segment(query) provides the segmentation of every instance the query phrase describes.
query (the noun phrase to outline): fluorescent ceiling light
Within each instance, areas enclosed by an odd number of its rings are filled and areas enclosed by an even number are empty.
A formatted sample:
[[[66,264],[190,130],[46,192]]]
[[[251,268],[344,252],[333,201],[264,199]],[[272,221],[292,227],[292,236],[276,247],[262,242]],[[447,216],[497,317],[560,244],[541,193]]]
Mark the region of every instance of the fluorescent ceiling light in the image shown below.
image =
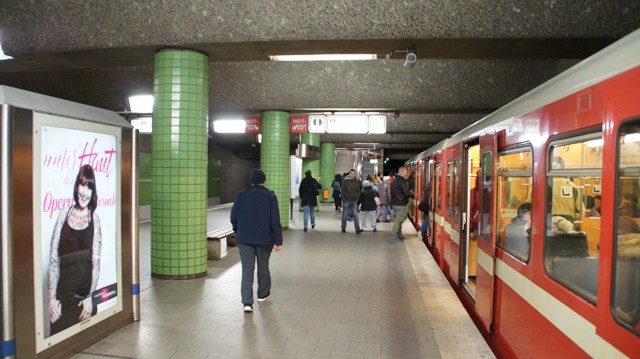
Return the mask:
[[[624,143],[639,142],[640,142],[640,133],[632,133],[624,136]]]
[[[140,113],[152,113],[153,111],[154,99],[153,95],[135,95],[133,96],[129,96],[129,103],[131,112]]]
[[[604,143],[603,139],[594,139],[596,140],[591,140],[586,142],[587,147],[589,148],[602,147]]]
[[[314,55],[273,55],[269,56],[272,61],[336,61],[369,60],[373,60],[377,59],[377,54],[316,54]]]
[[[221,119],[213,121],[214,132],[219,133],[245,133],[246,123],[244,119]]]
[[[0,61],[5,60],[13,59],[14,58],[5,54],[4,53],[2,49],[2,45],[0,43]]]

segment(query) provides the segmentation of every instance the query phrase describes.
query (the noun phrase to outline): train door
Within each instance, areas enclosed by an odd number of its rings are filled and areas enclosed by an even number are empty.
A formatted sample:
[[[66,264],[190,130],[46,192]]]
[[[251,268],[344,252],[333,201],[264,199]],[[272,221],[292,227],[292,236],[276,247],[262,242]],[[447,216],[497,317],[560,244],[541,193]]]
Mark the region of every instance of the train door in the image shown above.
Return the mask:
[[[480,177],[479,169],[480,164],[479,157],[480,147],[478,143],[465,144],[464,157],[464,171],[463,200],[465,205],[463,215],[463,226],[461,226],[461,268],[460,272],[461,276],[460,280],[463,286],[473,299],[475,300],[477,268],[477,241],[479,234],[480,210],[480,188],[477,184]]]
[[[432,247],[434,243],[434,229],[435,221],[434,223],[435,196],[435,192],[434,188],[435,184],[434,177],[435,179],[435,161],[429,157],[427,166],[428,170],[427,181],[426,187],[427,185],[428,190],[426,194],[430,197],[429,204],[429,214],[425,220],[429,221],[429,226],[426,232],[426,238],[428,245]]]
[[[497,136],[493,131],[480,137],[479,149],[480,169],[479,173],[481,177],[477,182],[480,187],[480,219],[478,225],[479,237],[477,241],[476,293],[476,310],[486,331],[491,332],[493,323],[494,305],[494,282],[496,245],[495,240],[495,217],[496,169],[495,162],[497,158]]]
[[[435,163],[433,186],[434,199],[433,204],[432,211],[434,219],[432,231],[433,240],[432,244],[433,248],[432,252],[441,269],[443,266],[443,248],[442,244],[444,235],[444,216],[442,212],[443,198],[443,192],[442,188],[443,184],[442,175],[442,163],[440,157],[437,163]]]

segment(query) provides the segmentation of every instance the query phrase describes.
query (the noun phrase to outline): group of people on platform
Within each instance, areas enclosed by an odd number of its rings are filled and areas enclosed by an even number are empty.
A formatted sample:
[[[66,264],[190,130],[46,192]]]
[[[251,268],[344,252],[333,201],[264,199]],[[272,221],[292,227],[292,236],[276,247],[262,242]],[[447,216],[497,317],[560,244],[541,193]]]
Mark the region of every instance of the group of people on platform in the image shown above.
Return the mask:
[[[248,313],[253,311],[254,298],[253,291],[254,273],[257,265],[258,288],[257,299],[259,303],[271,297],[271,280],[269,268],[270,252],[281,250],[283,241],[279,212],[278,200],[274,193],[265,187],[266,175],[259,169],[254,169],[250,175],[251,186],[238,193],[233,205],[230,218],[239,249],[242,268],[241,297],[244,311]],[[392,175],[381,181],[379,176],[361,181],[356,178],[356,172],[353,168],[344,178],[337,174],[332,184],[336,211],[342,211],[341,230],[345,233],[348,216],[352,216],[356,233],[361,234],[366,226],[368,220],[371,224],[371,231],[377,231],[376,225],[382,213],[384,222],[389,222],[392,208],[395,213],[395,219],[391,234],[390,242],[397,242],[402,239],[401,226],[407,216],[407,208],[410,200],[413,196],[411,181],[412,176],[407,175],[408,169],[401,166],[396,177]],[[304,210],[304,232],[308,230],[309,218],[311,223],[311,228],[315,227],[315,208],[322,185],[313,177],[311,171],[306,171],[305,177],[301,182],[299,190],[301,204]],[[363,224],[361,229],[357,211],[361,213]]]
[[[410,199],[414,197],[412,184],[413,174],[409,175],[407,167],[400,167],[396,176],[393,172],[388,176],[369,176],[363,181],[357,180],[355,169],[351,169],[344,177],[336,173],[332,186],[336,212],[342,211],[341,231],[346,234],[347,221],[353,220],[356,235],[366,231],[369,221],[371,232],[377,232],[377,225],[380,221],[389,222],[392,216],[392,212],[396,214],[390,240],[392,242],[397,242],[403,238],[401,231],[401,225],[407,217],[408,207]]]

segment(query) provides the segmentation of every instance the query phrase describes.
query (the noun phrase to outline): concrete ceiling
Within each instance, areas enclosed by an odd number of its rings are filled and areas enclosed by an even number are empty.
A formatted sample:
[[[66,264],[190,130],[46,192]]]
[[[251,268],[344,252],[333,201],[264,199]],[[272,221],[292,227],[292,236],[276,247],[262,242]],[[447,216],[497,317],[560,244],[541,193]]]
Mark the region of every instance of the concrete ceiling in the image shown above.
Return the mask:
[[[321,135],[321,141],[335,143],[339,148],[368,147],[384,148],[387,156],[402,159],[409,158],[479,119],[637,28],[640,23],[640,0],[531,1],[527,0],[471,1],[467,0],[401,1],[372,0],[365,2],[355,0],[306,2],[297,0],[261,1],[244,0],[138,1],[125,0],[43,1],[3,0],[0,15],[0,39],[4,52],[16,59],[0,62],[0,83],[117,111],[126,111],[125,96],[152,92],[154,52],[167,48],[186,48],[204,52],[209,55],[210,97],[210,118],[230,114],[259,114],[261,110],[278,109],[299,113],[319,111],[379,111],[390,115],[399,111],[399,119],[387,121],[387,135]],[[330,62],[286,63],[268,61],[268,54],[345,53],[377,53],[379,60]],[[259,152],[254,135],[230,136],[215,135],[211,139],[216,145],[250,157]],[[386,54],[410,48],[417,49],[419,60],[411,70],[402,66],[404,54],[396,53],[386,60]],[[292,136],[292,143],[298,143],[298,136]]]

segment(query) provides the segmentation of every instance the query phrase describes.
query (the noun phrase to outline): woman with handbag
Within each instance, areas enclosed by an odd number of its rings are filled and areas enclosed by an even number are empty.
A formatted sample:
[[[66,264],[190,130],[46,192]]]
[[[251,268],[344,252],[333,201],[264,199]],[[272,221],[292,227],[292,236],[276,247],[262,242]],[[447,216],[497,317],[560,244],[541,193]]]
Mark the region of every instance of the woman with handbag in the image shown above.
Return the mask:
[[[305,178],[301,181],[299,189],[300,201],[304,211],[304,231],[307,231],[309,215],[311,218],[311,227],[315,229],[315,208],[317,205],[317,198],[323,186],[313,177],[311,171],[307,170],[305,173]]]
[[[424,193],[424,198],[418,205],[418,209],[424,213],[424,216],[420,231],[423,237],[428,233],[430,220],[429,217],[429,204],[430,182],[425,186]]]

